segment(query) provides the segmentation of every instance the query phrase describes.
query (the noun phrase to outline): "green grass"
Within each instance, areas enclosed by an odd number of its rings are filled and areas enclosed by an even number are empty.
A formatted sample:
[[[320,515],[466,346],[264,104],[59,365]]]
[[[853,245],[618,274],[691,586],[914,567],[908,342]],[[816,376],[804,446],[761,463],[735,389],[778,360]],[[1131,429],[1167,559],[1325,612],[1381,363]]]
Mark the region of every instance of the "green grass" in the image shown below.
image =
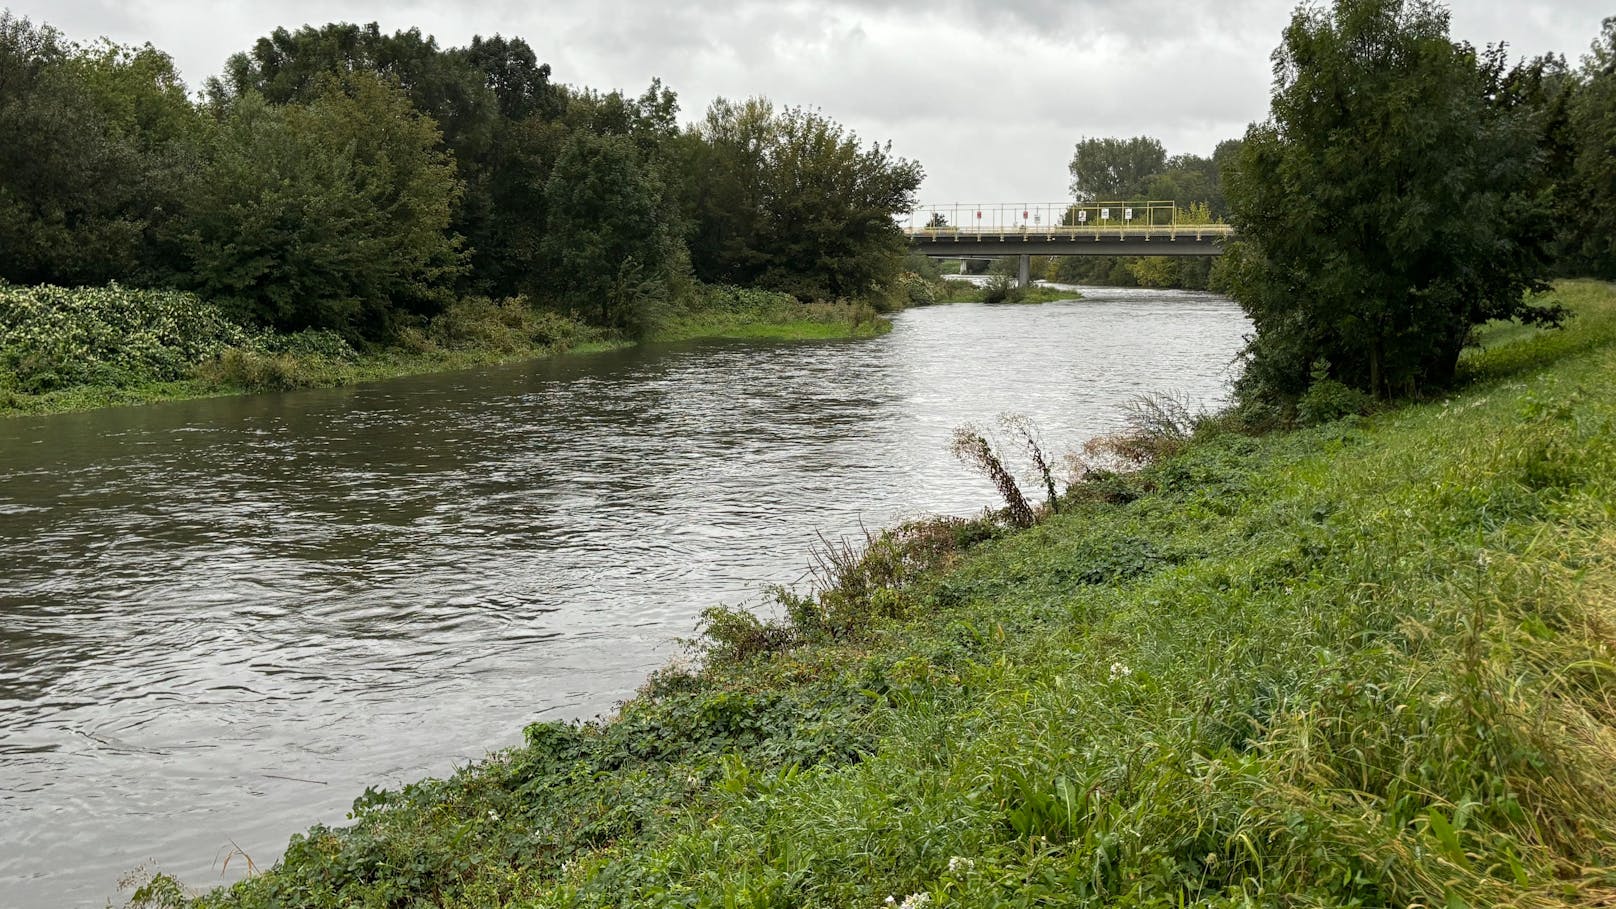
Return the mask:
[[[1463,364],[1472,385],[1448,398],[1311,429],[1256,438],[1207,428],[1185,450],[1134,475],[1094,477],[1033,529],[1012,533],[987,522],[937,522],[881,537],[860,560],[830,555],[818,596],[782,596],[783,619],[714,612],[703,666],[662,672],[609,723],[530,726],[526,744],[454,775],[360,798],[350,827],[311,829],[272,871],[200,898],[201,906],[522,906],[879,907],[889,896],[909,906],[1589,906],[1616,900],[1616,382],[1616,289],[1572,282],[1557,293],[1577,314],[1562,332],[1497,332]],[[186,903],[176,883],[158,878],[143,895],[155,906]]]
[[[709,297],[708,304],[689,311],[675,311],[652,331],[647,340],[655,343],[707,339],[730,339],[802,341],[873,337],[891,330],[891,322],[866,305],[854,303],[820,304],[800,304],[788,297],[751,291],[730,291],[740,299],[740,303],[725,303],[721,291]]]

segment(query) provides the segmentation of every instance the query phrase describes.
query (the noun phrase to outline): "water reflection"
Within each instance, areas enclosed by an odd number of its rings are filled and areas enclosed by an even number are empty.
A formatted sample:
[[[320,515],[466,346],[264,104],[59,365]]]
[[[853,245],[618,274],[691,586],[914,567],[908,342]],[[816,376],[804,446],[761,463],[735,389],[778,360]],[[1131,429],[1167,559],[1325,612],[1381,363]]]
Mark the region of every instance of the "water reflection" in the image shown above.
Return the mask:
[[[1115,425],[1128,394],[1166,388],[1215,401],[1247,324],[1232,303],[1208,295],[1129,291],[1092,293],[1085,302],[1013,307],[950,306],[903,313],[892,335],[873,341],[800,345],[714,344],[626,352],[341,389],[210,400],[0,423],[0,891],[21,905],[102,904],[118,875],[149,858],[197,884],[220,879],[213,861],[232,840],[267,865],[291,833],[317,820],[336,822],[362,788],[438,774],[512,741],[525,722],[606,712],[669,655],[706,605],[748,601],[766,584],[798,578],[817,532],[833,537],[927,511],[970,513],[993,501],[992,487],[951,462],[945,446],[951,428],[1013,410],[1035,418],[1049,444],[1067,448]]]

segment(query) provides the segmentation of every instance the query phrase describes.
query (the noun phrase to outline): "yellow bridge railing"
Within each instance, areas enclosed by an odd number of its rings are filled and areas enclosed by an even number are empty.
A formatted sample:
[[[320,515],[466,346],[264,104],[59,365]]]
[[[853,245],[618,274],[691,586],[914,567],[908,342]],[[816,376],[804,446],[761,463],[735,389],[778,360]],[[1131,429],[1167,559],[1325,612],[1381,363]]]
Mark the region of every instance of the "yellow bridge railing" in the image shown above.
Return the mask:
[[[1231,235],[1233,227],[1210,218],[1203,207],[1181,208],[1172,200],[1034,203],[949,203],[918,206],[901,226],[911,238],[920,239],[932,237],[1041,234],[1053,237],[1104,234],[1183,232],[1199,235]]]

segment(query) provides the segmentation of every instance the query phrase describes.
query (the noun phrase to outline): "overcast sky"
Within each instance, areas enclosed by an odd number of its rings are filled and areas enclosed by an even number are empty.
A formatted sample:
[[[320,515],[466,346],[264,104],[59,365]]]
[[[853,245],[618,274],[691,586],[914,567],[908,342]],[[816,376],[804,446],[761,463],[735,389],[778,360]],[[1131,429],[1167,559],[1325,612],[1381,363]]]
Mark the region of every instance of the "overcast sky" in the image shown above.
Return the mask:
[[[470,0],[458,3],[411,0],[256,0],[0,0],[15,13],[56,26],[72,38],[153,44],[172,55],[192,89],[220,70],[224,59],[278,26],[377,21],[388,31],[417,26],[446,46],[465,44],[475,34],[520,35],[553,67],[556,81],[637,92],[657,75],[678,92],[685,120],[696,119],[714,97],[767,96],[778,103],[818,107],[868,140],[892,140],[895,153],[921,161],[927,173],[921,201],[1053,201],[1066,197],[1066,165],[1080,136],[1154,135],[1174,152],[1208,153],[1217,141],[1242,134],[1246,124],[1265,115],[1271,78],[1269,57],[1295,4],[1288,0],[942,0],[893,4],[876,0],[766,0],[662,3],[649,0]],[[1614,8],[1598,0],[1453,0],[1453,34],[1478,45],[1506,40],[1518,55],[1557,51],[1579,59]]]

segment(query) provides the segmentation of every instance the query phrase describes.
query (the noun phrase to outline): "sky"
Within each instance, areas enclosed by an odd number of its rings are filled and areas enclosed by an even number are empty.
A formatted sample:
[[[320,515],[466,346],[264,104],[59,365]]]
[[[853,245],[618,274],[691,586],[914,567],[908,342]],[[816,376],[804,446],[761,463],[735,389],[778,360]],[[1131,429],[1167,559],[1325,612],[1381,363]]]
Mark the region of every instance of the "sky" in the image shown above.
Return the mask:
[[[386,32],[416,26],[446,46],[464,45],[475,33],[523,36],[559,82],[638,93],[658,76],[679,94],[683,120],[697,120],[714,97],[766,96],[778,104],[815,107],[869,141],[890,141],[895,154],[920,161],[928,175],[919,193],[922,203],[1056,201],[1066,198],[1073,144],[1085,136],[1156,136],[1171,153],[1205,153],[1266,115],[1271,79],[1270,56],[1295,6],[1294,0],[823,0],[737,0],[733,2],[654,2],[650,0],[464,0],[457,2],[406,0],[0,0],[12,13],[53,25],[77,41],[105,37],[123,43],[150,43],[171,54],[192,89],[220,70],[225,59],[279,26],[377,21]],[[1584,54],[1612,9],[1604,0],[1452,0],[1452,36],[1481,45],[1505,40],[1516,54],[1564,53],[1574,61]]]

